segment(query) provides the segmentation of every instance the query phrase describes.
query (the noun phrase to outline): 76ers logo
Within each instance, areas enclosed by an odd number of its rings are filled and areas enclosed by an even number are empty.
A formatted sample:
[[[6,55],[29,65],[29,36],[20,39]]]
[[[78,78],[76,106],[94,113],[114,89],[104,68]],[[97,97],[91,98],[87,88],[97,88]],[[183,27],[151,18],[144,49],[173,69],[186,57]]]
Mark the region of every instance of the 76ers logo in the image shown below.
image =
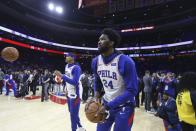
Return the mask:
[[[117,80],[117,73],[115,72],[113,72],[109,70],[98,70],[98,72],[97,72],[100,78],[104,78],[102,80],[102,85],[103,83],[104,87],[111,89],[115,89],[113,87],[113,82],[111,81]]]
[[[112,72],[108,70],[100,70],[97,72],[100,77],[104,77],[109,78],[116,80],[117,80],[117,76],[116,72]]]

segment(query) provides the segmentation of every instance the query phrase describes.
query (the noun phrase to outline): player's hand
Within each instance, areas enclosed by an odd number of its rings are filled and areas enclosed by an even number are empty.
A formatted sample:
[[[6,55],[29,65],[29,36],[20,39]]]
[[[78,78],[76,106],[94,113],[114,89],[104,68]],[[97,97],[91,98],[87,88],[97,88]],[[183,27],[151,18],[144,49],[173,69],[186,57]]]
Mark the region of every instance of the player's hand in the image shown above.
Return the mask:
[[[61,77],[62,77],[62,73],[60,71],[56,70],[54,71],[54,75]]]
[[[105,113],[105,108],[106,107],[102,106],[101,107],[97,112],[95,116],[99,116],[97,115],[101,114]]]
[[[94,98],[96,102],[101,103],[101,100],[100,93],[96,91],[95,93],[95,97]]]
[[[100,109],[98,111],[95,116],[97,115],[97,117],[100,113],[101,114],[104,116],[102,121],[100,121],[100,123],[104,122],[108,119],[110,115],[109,111],[106,110],[105,106],[102,105]]]
[[[100,110],[97,112],[100,113],[104,114],[106,111],[105,106],[101,106]]]

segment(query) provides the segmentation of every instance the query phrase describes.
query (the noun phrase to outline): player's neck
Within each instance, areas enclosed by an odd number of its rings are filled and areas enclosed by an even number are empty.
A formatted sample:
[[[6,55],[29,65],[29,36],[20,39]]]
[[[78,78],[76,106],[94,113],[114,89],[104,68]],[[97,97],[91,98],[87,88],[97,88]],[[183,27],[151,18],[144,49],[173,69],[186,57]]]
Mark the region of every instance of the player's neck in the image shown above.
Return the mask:
[[[110,48],[107,52],[102,53],[103,56],[106,57],[110,56],[113,52],[114,54],[114,48]]]
[[[73,62],[75,61],[69,61],[68,64],[70,64],[70,65],[75,63]]]

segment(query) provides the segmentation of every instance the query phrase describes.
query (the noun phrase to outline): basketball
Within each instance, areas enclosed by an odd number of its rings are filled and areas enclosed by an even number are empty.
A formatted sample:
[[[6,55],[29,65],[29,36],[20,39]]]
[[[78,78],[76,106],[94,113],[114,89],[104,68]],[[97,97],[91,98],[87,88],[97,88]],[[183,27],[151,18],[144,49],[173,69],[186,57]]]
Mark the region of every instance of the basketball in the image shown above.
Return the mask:
[[[5,47],[1,52],[1,57],[6,61],[12,62],[17,60],[19,57],[19,52],[16,48],[12,47]]]
[[[85,106],[85,114],[87,118],[90,122],[97,123],[102,122],[104,121],[106,117],[106,113],[98,113],[97,115],[97,113],[101,108],[103,106],[99,103],[95,101],[92,101],[88,102]]]

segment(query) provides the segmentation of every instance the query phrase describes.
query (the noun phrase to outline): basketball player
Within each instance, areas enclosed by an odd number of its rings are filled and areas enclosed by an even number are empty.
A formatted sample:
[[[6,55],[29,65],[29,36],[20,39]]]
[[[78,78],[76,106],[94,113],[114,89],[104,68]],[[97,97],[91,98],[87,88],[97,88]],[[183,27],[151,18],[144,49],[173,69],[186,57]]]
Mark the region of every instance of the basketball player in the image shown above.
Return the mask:
[[[13,91],[15,97],[16,95],[16,84],[14,80],[13,79],[13,75],[10,73],[5,75],[6,89],[6,94],[4,95],[8,96],[9,94],[10,87]]]
[[[75,63],[75,58],[74,54],[70,53],[66,56],[66,61],[67,65],[65,67],[65,73],[63,76],[59,71],[55,71],[55,73],[54,74],[59,76],[66,82],[67,98],[68,108],[70,113],[71,121],[72,131],[85,131],[85,130],[82,126],[80,122],[79,113],[80,104],[79,87],[79,80],[81,73],[81,69],[79,65]]]
[[[97,123],[97,131],[110,131],[113,123],[114,123],[114,131],[130,131],[133,123],[134,113],[135,101],[135,97],[138,91],[137,86],[137,75],[134,61],[126,55],[122,54],[115,49],[120,42],[120,35],[115,31],[111,29],[105,29],[101,32],[101,36],[99,37],[98,48],[100,55],[93,59],[92,64],[92,69],[95,75],[95,83],[94,88],[96,93],[95,95],[96,99],[101,99],[101,91],[104,90],[105,94],[103,95],[102,100],[104,104],[100,112],[105,112],[106,110],[110,114],[108,118],[102,123]]]

